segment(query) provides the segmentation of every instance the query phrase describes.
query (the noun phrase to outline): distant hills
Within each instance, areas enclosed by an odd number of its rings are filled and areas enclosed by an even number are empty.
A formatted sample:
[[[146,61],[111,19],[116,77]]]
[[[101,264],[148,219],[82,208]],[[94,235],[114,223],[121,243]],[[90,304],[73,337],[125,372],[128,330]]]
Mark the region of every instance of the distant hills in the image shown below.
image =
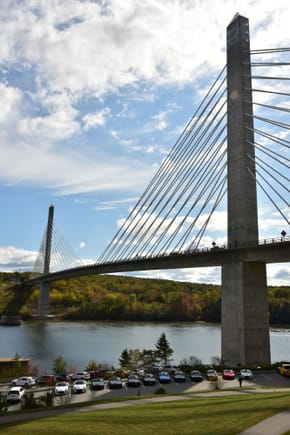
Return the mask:
[[[97,275],[53,282],[50,299],[50,314],[55,315],[62,319],[79,320],[113,320],[142,321],[161,321],[206,322],[219,323],[221,319],[221,288],[217,285],[173,281],[158,279],[148,279],[111,275]],[[269,315],[269,324],[290,325],[290,287],[268,287]],[[8,273],[0,272],[0,312],[2,312],[13,295],[9,288],[30,276],[30,273]],[[27,319],[37,313],[39,293],[39,288],[35,287],[27,298],[21,309],[22,318]]]

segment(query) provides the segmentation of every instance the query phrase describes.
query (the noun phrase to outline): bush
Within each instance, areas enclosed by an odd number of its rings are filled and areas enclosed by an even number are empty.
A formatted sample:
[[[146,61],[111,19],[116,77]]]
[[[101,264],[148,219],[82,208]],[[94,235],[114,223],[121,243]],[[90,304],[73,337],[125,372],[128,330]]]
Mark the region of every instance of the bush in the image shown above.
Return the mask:
[[[167,392],[165,388],[163,387],[157,387],[159,388],[155,389],[154,394],[158,395],[162,394],[166,394]]]
[[[36,400],[36,399],[33,392],[29,392],[24,394],[21,406],[22,409],[30,409],[35,408],[37,407]]]
[[[0,393],[0,414],[7,411],[8,407],[7,406],[7,402],[6,397],[2,397]]]
[[[46,395],[44,395],[40,397],[39,398],[39,399],[43,404],[44,402],[47,407],[52,407],[53,405],[54,397],[52,392],[47,392]]]
[[[214,380],[210,381],[210,388],[214,390],[221,390],[223,386],[224,382],[222,381],[224,380],[218,377],[216,380]]]

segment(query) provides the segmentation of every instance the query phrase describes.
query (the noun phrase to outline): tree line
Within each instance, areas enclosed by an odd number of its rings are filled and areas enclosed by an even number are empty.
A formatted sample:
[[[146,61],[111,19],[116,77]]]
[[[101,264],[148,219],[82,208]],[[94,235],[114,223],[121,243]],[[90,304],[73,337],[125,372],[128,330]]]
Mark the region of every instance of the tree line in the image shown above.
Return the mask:
[[[217,285],[173,281],[160,279],[150,279],[111,275],[97,275],[53,282],[50,297],[50,314],[58,316],[62,319],[77,320],[107,320],[116,321],[120,320],[133,321],[186,321],[193,322],[200,321],[217,323],[221,322],[221,288]],[[269,319],[270,324],[290,325],[290,287],[268,287]],[[0,274],[0,308],[1,312],[13,294],[8,289],[18,280],[25,280],[30,273],[4,273]],[[22,307],[21,312],[23,318],[28,318],[37,313],[39,293],[39,288],[35,287]]]

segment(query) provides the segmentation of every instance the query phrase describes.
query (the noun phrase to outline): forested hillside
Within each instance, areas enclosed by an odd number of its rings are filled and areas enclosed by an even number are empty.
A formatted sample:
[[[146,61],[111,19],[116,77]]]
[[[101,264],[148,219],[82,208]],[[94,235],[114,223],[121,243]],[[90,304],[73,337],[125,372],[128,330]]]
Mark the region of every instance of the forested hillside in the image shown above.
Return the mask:
[[[89,277],[75,278],[67,281],[61,280],[53,283],[50,300],[50,313],[66,319],[107,320],[180,321],[192,321],[220,322],[221,316],[221,291],[220,286],[214,285],[172,281],[166,280],[136,278],[110,275],[99,275]],[[268,292],[270,324],[290,324],[290,287],[269,287]],[[9,287],[17,281],[27,278],[28,273],[0,273],[0,311],[2,312],[11,295]],[[21,311],[22,316],[28,318],[37,312],[39,289],[36,287]]]

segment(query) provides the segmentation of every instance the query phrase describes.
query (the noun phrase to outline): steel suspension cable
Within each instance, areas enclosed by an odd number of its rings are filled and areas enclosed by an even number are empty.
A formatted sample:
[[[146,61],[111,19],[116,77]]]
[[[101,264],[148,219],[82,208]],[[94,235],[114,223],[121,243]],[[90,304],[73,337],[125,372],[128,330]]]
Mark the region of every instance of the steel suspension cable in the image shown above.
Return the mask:
[[[167,196],[174,185],[171,181],[171,174],[169,174],[170,178],[169,180],[170,182],[167,186],[165,190],[164,189],[165,185],[160,185],[156,193],[152,199],[149,205],[147,205],[146,212],[153,204],[153,210],[151,210],[151,214],[156,211],[163,200]],[[188,165],[188,160],[192,154],[192,150],[188,147],[192,142],[192,137],[186,146],[186,153],[183,157],[183,159],[178,162],[179,166],[174,168],[175,170],[174,175],[175,173],[175,178],[172,182],[176,182],[176,178],[182,169],[183,172],[184,167]],[[142,240],[142,233],[141,231],[146,224],[146,220],[141,227],[139,225],[144,217],[141,214],[139,218],[136,222],[135,220],[135,225],[133,231],[138,228],[139,233]],[[202,122],[201,127],[200,125],[197,129],[198,134],[202,127],[207,121],[209,114]],[[155,201],[160,194],[162,195],[157,203]],[[127,241],[130,236],[130,233],[127,237]],[[126,252],[123,252],[122,255],[126,255]],[[201,141],[196,141],[196,145]],[[187,179],[184,175],[182,179]],[[172,196],[172,193],[169,197],[169,200]],[[135,241],[137,244],[140,240]],[[216,103],[214,107],[218,104]],[[127,249],[125,246],[125,251]],[[220,107],[219,113],[221,109]],[[158,214],[156,218],[157,220]]]
[[[258,183],[259,187],[260,187],[271,202],[281,215],[288,224],[290,225],[290,222],[286,216],[282,211],[276,204],[274,200],[272,198],[268,193],[261,183],[256,178],[252,171],[247,167],[247,169],[251,176],[255,179],[256,183]]]
[[[260,89],[246,87],[243,89],[254,92],[267,93],[276,95],[289,96],[290,96],[290,93],[288,93],[276,91],[265,89],[266,90]]]
[[[170,243],[173,242],[176,236],[181,230],[183,225],[187,220],[195,207],[201,200],[206,191],[210,189],[211,184],[213,184],[211,178],[215,178],[216,182],[219,178],[219,172],[216,172],[216,168],[220,166],[220,164],[226,152],[225,150],[216,163],[214,168],[213,168],[211,176],[203,189],[195,199],[195,200],[191,206],[188,211],[182,218],[172,235],[168,240],[166,244],[162,246],[160,252],[165,251],[163,250],[169,249]],[[176,215],[177,218],[180,214],[184,207],[188,202],[187,200],[186,202]],[[225,164],[221,168],[220,172],[222,173],[225,168],[226,164]],[[173,249],[176,250],[178,245],[179,241],[174,247]],[[208,201],[205,202],[205,208],[208,204]],[[174,224],[175,220],[171,222],[171,225]],[[189,199],[193,196],[191,195]]]
[[[188,249],[190,252],[195,244],[195,249],[198,249],[201,239],[204,233],[213,214],[219,204],[224,197],[226,193],[227,189],[225,188],[224,187],[226,183],[226,175],[222,181],[221,186],[218,197],[217,197],[215,202],[212,208],[212,210],[205,222],[197,234],[194,239],[188,247]]]
[[[272,120],[271,120],[267,118],[261,117],[257,115],[254,115],[247,113],[245,115],[252,118],[257,119],[266,123],[268,123],[272,125],[286,129],[290,129],[290,125],[285,123]]]
[[[290,182],[290,179],[285,175],[280,172],[273,167],[272,167],[266,162],[262,159],[257,156],[256,155],[255,159],[247,153],[247,157],[251,160],[255,162],[256,166],[260,168],[270,176],[275,182],[281,186],[284,191],[285,188],[289,193],[289,187],[288,190],[286,186],[283,182],[279,180],[277,176],[278,174],[278,176],[286,181]],[[267,169],[265,168],[268,168],[272,170],[277,175],[275,176]]]
[[[178,182],[175,190],[172,195],[168,198],[166,202],[160,211],[155,217],[153,221],[150,221],[150,225],[153,226],[158,219],[160,215],[173,197],[184,184],[184,186],[179,196],[171,206],[166,214],[152,233],[150,237],[147,241],[147,246],[150,239],[151,241],[155,234],[158,230],[163,224],[163,223],[174,208],[179,200],[184,194],[187,190],[191,183],[193,183],[194,179],[198,175],[194,174],[188,179],[189,172],[192,172],[192,168],[196,161],[200,160],[200,151],[199,154],[195,156],[194,160],[185,172],[180,182]],[[207,142],[208,144],[208,139],[212,136],[212,132],[208,134]],[[220,123],[223,119],[225,115],[224,115],[219,122]],[[201,149],[204,154],[204,149],[201,147]],[[145,227],[146,223],[145,221],[144,225]],[[130,254],[132,254],[132,249]],[[208,153],[211,150],[209,149]],[[186,184],[183,183],[186,181]]]
[[[210,180],[211,179],[207,179],[208,173],[213,176],[214,171],[215,167],[211,168],[210,165],[206,166],[206,172],[205,172],[203,163],[201,161],[198,168],[194,168],[199,170],[194,174],[194,178],[189,180],[188,184],[186,185],[182,196],[187,193],[188,187],[192,184],[195,179],[197,179],[196,183],[187,194],[182,203],[179,207],[175,212],[173,219],[169,220],[167,219],[170,215],[173,210],[177,205],[181,197],[177,198],[177,200],[173,203],[171,208],[168,211],[164,218],[155,229],[155,230],[151,235],[147,242],[147,246],[151,242],[154,237],[158,232],[158,230],[162,227],[162,232],[156,240],[154,244],[158,247],[163,238],[167,238],[167,234],[170,229],[174,224],[179,217],[184,208],[188,205],[189,201],[198,190],[202,183],[205,183],[208,189]],[[212,157],[210,157],[210,164],[214,161],[215,156],[217,155],[220,150],[221,146],[219,146],[214,153]],[[210,149],[204,157],[206,160],[211,150]],[[172,236],[167,240],[166,245],[171,241]],[[203,189],[197,197],[201,197],[203,193]],[[217,166],[220,162],[221,158],[220,158],[215,166]],[[165,226],[165,228],[163,224],[167,220],[168,222]],[[160,249],[163,250],[163,247]],[[193,207],[190,208],[193,209]]]
[[[170,151],[167,157],[151,181],[143,194],[140,199],[135,206],[131,211],[128,218],[129,220],[137,212],[135,211],[141,210],[144,206],[148,197],[155,188],[156,184],[158,184],[163,177],[163,172],[166,172],[168,168],[171,164],[171,160],[173,160],[173,157],[179,153],[182,147],[184,142],[190,133],[194,125],[194,120],[198,115],[201,110],[206,110],[202,108],[207,105],[207,101],[212,92],[216,85],[220,80],[225,71],[226,67],[224,67],[211,87],[193,115],[189,121],[186,125],[182,133],[174,146]],[[105,261],[108,255],[110,255],[114,248],[114,246],[124,233],[126,229],[126,224],[122,227],[121,227],[115,236],[109,244],[101,256],[99,262]]]
[[[275,142],[282,146],[289,148],[288,143],[290,146],[290,142],[283,138],[279,138],[267,132],[263,132],[262,130],[255,128],[250,128],[247,126],[246,128],[261,136],[265,137],[265,138]]]
[[[184,234],[181,238],[179,244],[180,242],[183,246],[189,236],[202,213],[211,200],[215,192],[217,191],[218,187],[217,185],[220,179],[219,174],[221,174],[225,171],[226,163],[220,168],[218,176],[216,178],[215,183],[208,194],[204,202],[203,202],[199,211],[195,216],[191,224],[189,225]],[[177,244],[174,249],[177,249]],[[220,183],[223,183],[223,179],[222,182]]]
[[[252,104],[260,107],[264,107],[269,109],[278,110],[280,111],[289,113],[290,111],[290,109],[283,107],[276,106],[270,105],[254,102]],[[248,103],[250,102],[246,100],[245,102]]]
[[[137,222],[135,220],[135,226],[132,226],[133,225],[129,222],[127,226],[126,225],[126,230],[131,226],[131,229],[135,230],[141,221],[141,220],[143,217],[142,215]],[[149,206],[146,207],[146,211],[153,203],[154,205],[154,201],[159,194],[163,187],[163,185],[162,184],[157,193],[153,198],[153,199],[149,205]],[[187,157],[186,159],[182,158],[184,159],[180,161],[178,161],[179,167],[183,168],[182,167],[181,165],[184,165],[184,161],[187,165]],[[187,145],[186,151],[189,152],[189,146]],[[199,119],[196,122],[195,120],[195,124],[196,124]],[[169,177],[171,177],[171,174],[169,174]],[[127,242],[129,236],[127,236]],[[125,240],[122,240],[122,244],[124,241]],[[203,125],[205,122],[204,120]],[[217,104],[218,103],[214,104],[217,105]],[[190,146],[190,141],[189,144]],[[168,192],[168,187],[167,190]],[[199,128],[201,128],[200,126]],[[167,191],[166,193],[168,193]],[[207,117],[208,119],[208,116]]]
[[[254,143],[247,141],[250,144],[254,146],[262,152],[281,165],[287,167],[285,168],[289,169],[289,166],[281,160],[281,155],[273,150],[269,149],[255,141]],[[286,161],[290,162],[290,159],[285,156],[283,157]]]

